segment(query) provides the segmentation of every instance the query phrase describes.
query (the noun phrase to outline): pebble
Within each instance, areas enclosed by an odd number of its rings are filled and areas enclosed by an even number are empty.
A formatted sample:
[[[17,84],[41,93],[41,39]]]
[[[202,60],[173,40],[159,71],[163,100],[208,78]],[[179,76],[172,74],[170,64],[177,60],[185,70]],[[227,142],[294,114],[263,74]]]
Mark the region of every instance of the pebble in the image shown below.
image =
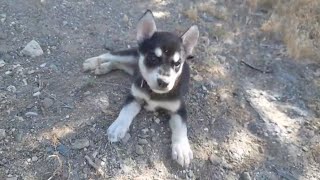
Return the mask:
[[[152,137],[151,139],[154,143],[156,141],[156,137]]]
[[[6,137],[6,133],[5,129],[0,129],[0,140],[5,138]]]
[[[36,72],[35,71],[35,70],[30,70],[26,73],[30,75]]]
[[[38,91],[39,92],[35,92],[33,95],[33,97],[37,97],[41,95],[42,94]]]
[[[84,139],[78,139],[74,141],[76,142],[72,143],[72,148],[75,149],[82,149],[88,147],[90,145],[90,141],[86,138],[82,138]]]
[[[29,56],[33,58],[39,56],[43,54],[43,51],[41,47],[37,41],[33,40],[29,42],[21,52],[24,55]]]
[[[212,154],[209,158],[210,162],[214,165],[219,165],[222,161],[222,159],[215,154]]]
[[[123,17],[123,21],[126,22],[130,21],[129,20],[128,16],[125,14]]]
[[[160,123],[160,119],[158,118],[156,118],[155,121],[158,125]]]
[[[6,180],[18,180],[18,177],[14,176],[15,177],[7,177]]]
[[[0,68],[4,66],[6,65],[4,64],[6,64],[4,60],[0,60]]]
[[[38,157],[36,156],[34,156],[30,159],[34,162],[38,160]]]
[[[11,75],[12,73],[12,71],[8,70],[10,71],[6,71],[5,74],[6,75]]]
[[[148,144],[148,141],[145,139],[139,138],[138,143],[140,145],[144,145]]]
[[[22,130],[17,130],[19,131],[15,131],[14,136],[15,141],[20,142],[21,142],[23,137],[23,133]]]
[[[144,128],[143,130],[142,128],[142,132],[145,134],[150,130],[148,128]]]
[[[52,99],[50,98],[44,98],[44,100],[42,101],[44,108],[48,108],[52,106],[54,103]]]
[[[25,116],[29,117],[34,116],[38,116],[38,113],[34,112],[29,112],[25,113]]]
[[[66,146],[62,144],[59,144],[56,149],[57,149],[58,152],[62,155],[66,157],[68,157],[70,153],[70,149]]]
[[[16,87],[12,85],[10,85],[7,87],[7,91],[14,93],[16,92]]]
[[[135,152],[139,155],[143,155],[144,153],[143,147],[139,145],[137,145],[135,149]]]
[[[129,140],[131,137],[132,136],[128,133],[126,133],[126,134],[122,140],[121,140],[123,144],[126,144]]]
[[[249,173],[247,172],[243,172],[240,177],[240,180],[251,180],[252,179]]]
[[[308,148],[304,146],[302,149],[303,151],[307,152],[308,150]]]
[[[196,81],[202,81],[203,79],[203,77],[198,74],[196,75],[192,78]]]

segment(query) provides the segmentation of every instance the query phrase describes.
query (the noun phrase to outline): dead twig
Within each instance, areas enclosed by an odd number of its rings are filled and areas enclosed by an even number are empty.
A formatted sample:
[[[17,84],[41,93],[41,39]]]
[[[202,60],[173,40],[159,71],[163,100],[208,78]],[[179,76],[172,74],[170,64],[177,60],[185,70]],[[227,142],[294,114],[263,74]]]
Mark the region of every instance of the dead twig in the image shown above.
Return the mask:
[[[102,170],[100,166],[99,166],[95,163],[91,159],[87,154],[85,157],[85,158],[90,166],[94,168],[101,176],[104,176],[105,175],[103,170]]]
[[[52,176],[49,177],[48,180],[52,180],[57,174],[58,171],[61,171],[62,167],[62,162],[58,155],[51,155],[47,158],[50,158],[54,157],[58,159],[59,165],[57,169],[55,169],[55,170],[52,175]]]
[[[252,69],[258,71],[262,73],[271,73],[272,71],[273,70],[268,70],[266,67],[265,70],[263,70],[252,65],[248,63],[243,60],[240,61],[240,62]]]

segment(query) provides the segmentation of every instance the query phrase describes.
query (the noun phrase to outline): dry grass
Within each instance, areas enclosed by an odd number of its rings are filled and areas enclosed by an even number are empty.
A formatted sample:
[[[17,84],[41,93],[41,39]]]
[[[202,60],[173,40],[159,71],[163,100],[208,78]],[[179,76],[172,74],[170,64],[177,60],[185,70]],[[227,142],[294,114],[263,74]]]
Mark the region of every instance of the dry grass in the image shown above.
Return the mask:
[[[292,0],[286,1],[282,0],[278,1],[272,0],[249,0],[249,5],[254,8],[272,8],[272,14],[269,20],[263,24],[261,29],[266,32],[270,32],[280,34],[280,36],[287,47],[289,55],[295,58],[307,58],[319,61],[320,55],[320,0]]]
[[[223,6],[215,6],[215,4],[208,2],[204,3],[199,3],[194,6],[192,6],[188,9],[183,12],[184,15],[190,19],[194,21],[197,21],[199,18],[199,13],[206,13],[211,16],[215,17],[216,19],[223,20],[227,20],[228,16],[228,12],[226,8]]]

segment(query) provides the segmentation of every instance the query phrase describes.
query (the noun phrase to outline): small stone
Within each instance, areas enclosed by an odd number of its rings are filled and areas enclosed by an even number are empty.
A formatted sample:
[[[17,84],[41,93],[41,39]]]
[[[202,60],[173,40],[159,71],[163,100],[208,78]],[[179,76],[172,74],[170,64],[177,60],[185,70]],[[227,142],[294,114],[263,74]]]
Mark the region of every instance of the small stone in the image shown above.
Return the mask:
[[[320,77],[320,68],[318,68],[314,73],[314,74],[316,77]]]
[[[39,66],[42,68],[44,68],[45,67],[47,63],[44,63]]]
[[[150,130],[148,128],[144,128],[143,130],[142,128],[142,132],[145,134]]]
[[[12,73],[12,71],[8,70],[10,71],[6,71],[5,74],[6,75],[11,75]]]
[[[155,121],[158,125],[160,123],[160,119],[158,118],[156,118]]]
[[[202,81],[203,79],[203,77],[198,74],[196,75],[192,78],[196,81]]]
[[[21,142],[23,137],[23,133],[22,130],[17,130],[19,131],[15,131],[14,136],[14,140],[18,142]]]
[[[57,151],[62,155],[66,157],[68,157],[70,153],[70,149],[66,146],[62,144],[59,144],[57,147]]]
[[[26,73],[30,75],[34,73],[36,71],[34,70],[30,70]]]
[[[251,180],[251,176],[250,175],[248,172],[243,172],[240,177],[240,180]]]
[[[33,97],[37,97],[41,95],[42,94],[38,91],[39,92],[35,92],[33,95]]]
[[[75,149],[82,149],[88,147],[89,147],[90,143],[90,141],[86,138],[82,138],[84,139],[78,139],[74,141],[76,142],[72,143],[72,148]]]
[[[129,140],[131,137],[132,136],[128,133],[126,133],[126,134],[122,140],[121,140],[123,144],[126,144]]]
[[[0,140],[4,139],[6,137],[6,133],[5,129],[0,129]]]
[[[156,141],[156,137],[152,137],[151,139],[154,143]]]
[[[6,180],[18,180],[18,177],[14,176],[12,177],[7,177]]]
[[[14,93],[16,92],[16,87],[12,85],[10,85],[7,87],[7,91]]]
[[[125,14],[123,17],[123,21],[126,22],[130,21],[129,20],[128,16]]]
[[[193,178],[194,176],[194,174],[192,170],[190,170],[187,175],[188,175],[189,178]]]
[[[34,112],[28,112],[24,115],[28,117],[34,116],[38,116],[38,113]]]
[[[204,131],[208,132],[210,130],[208,128],[204,128]]]
[[[33,58],[39,56],[43,54],[43,51],[41,47],[37,41],[33,40],[29,42],[21,52],[23,54],[29,56]]]
[[[66,21],[61,22],[63,23],[63,26],[65,26],[69,23]]]
[[[38,157],[36,156],[34,156],[30,159],[34,162],[38,160]]]
[[[0,60],[0,68],[4,66],[6,65],[4,64],[6,64],[4,60]]]
[[[52,99],[50,98],[46,98],[42,101],[44,108],[48,108],[52,106],[54,103]]]
[[[143,155],[144,153],[143,147],[139,145],[137,145],[135,149],[135,152],[139,155]]]
[[[308,148],[304,146],[302,149],[303,151],[307,152],[308,150]]]
[[[212,154],[209,158],[210,162],[214,165],[218,165],[222,162],[221,158],[216,155],[217,154]]]
[[[145,139],[139,138],[138,143],[138,144],[143,145],[149,144],[147,143],[149,142]]]

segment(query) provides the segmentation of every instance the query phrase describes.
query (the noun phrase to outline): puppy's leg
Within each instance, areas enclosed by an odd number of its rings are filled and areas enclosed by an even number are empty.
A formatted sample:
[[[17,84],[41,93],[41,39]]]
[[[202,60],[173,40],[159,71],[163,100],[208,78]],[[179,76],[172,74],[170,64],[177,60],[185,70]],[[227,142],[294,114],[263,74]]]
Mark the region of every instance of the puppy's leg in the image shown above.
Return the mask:
[[[177,113],[175,113],[171,114],[171,118],[169,122],[170,127],[172,132],[172,158],[177,161],[180,165],[184,167],[188,167],[190,163],[190,162],[193,158],[193,154],[191,149],[187,135],[187,131],[186,118],[187,118],[186,114],[186,110],[184,106],[183,105]]]
[[[134,73],[134,65],[127,63],[110,62],[106,62],[97,66],[94,73],[97,75],[107,74],[108,73],[113,70],[121,70],[129,74],[129,75],[133,75]]]
[[[121,140],[125,135],[128,130],[131,123],[136,115],[140,112],[141,108],[141,105],[136,101],[132,95],[129,95],[126,100],[125,104],[117,118],[111,125],[108,129],[107,132],[109,141],[112,142],[116,142]]]
[[[118,65],[112,65],[115,63],[123,64],[127,64],[127,66],[125,67],[130,67],[130,65],[132,65],[137,64],[139,55],[138,54],[137,49],[130,49],[126,50],[107,53],[105,54],[87,59],[83,64],[83,67],[84,71],[95,70],[100,67],[103,63],[104,67],[100,68],[103,70],[98,70],[98,74],[102,74],[107,73],[114,69],[118,69],[126,71],[128,68],[121,68],[124,66]],[[105,65],[106,61],[111,63],[106,64]],[[131,71],[132,70],[128,71],[131,72]]]

